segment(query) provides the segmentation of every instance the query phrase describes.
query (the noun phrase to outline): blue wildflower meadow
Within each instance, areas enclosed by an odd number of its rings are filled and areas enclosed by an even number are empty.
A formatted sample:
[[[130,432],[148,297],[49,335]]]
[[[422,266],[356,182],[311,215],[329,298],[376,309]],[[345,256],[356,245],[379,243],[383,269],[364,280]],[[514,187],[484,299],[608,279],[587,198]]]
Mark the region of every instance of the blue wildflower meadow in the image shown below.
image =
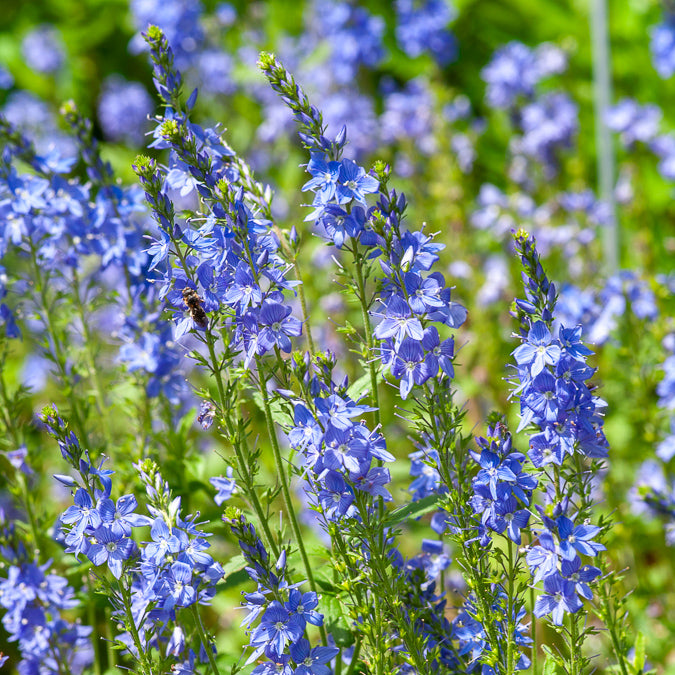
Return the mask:
[[[632,628],[669,611],[655,601],[636,621],[631,614],[647,596],[629,599],[634,574],[616,544],[636,519],[661,518],[669,545],[675,541],[675,333],[666,309],[675,287],[672,275],[602,268],[596,255],[622,204],[640,208],[629,166],[608,193],[591,190],[579,158],[588,133],[584,97],[568,86],[576,55],[573,43],[528,45],[510,38],[468,74],[481,96],[450,87],[468,10],[435,0],[396,0],[386,16],[372,4],[306,0],[292,33],[277,36],[278,56],[262,50],[274,18],[266,4],[131,1],[127,23],[137,31],[124,48],[149,60],[151,69],[128,77],[106,70],[88,108],[97,112],[92,122],[69,100],[55,112],[0,70],[0,234],[0,463],[8,488],[0,490],[0,662],[23,674],[140,673],[283,675],[589,673],[646,673],[645,638]],[[595,117],[618,136],[624,152],[655,158],[655,178],[675,177],[675,140],[658,105],[621,97]],[[72,40],[47,23],[22,32],[17,52],[46,89],[69,75]],[[654,66],[662,77],[670,77],[671,16],[650,32]],[[638,479],[629,474],[625,448],[641,427],[654,452],[633,458]],[[226,98],[232,131],[203,113]],[[673,248],[665,229],[655,245],[644,232],[635,249]],[[123,171],[118,157],[146,146]],[[617,505],[619,484],[631,500],[627,510]],[[485,147],[495,156],[486,171]]]

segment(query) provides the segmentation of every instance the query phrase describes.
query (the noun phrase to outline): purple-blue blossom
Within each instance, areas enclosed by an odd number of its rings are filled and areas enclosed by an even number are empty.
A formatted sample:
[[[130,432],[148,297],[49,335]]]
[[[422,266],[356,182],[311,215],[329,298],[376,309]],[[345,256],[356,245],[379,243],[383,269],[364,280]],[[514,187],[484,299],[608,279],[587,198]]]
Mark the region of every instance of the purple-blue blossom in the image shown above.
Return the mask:
[[[608,127],[619,134],[624,146],[630,146],[637,142],[648,143],[654,139],[658,133],[662,116],[661,108],[653,104],[640,105],[634,99],[624,98],[605,112],[604,120]]]
[[[59,32],[53,25],[44,24],[33,28],[22,40],[22,54],[27,66],[38,73],[51,74],[55,73],[62,67],[65,60],[65,50],[63,41]]]
[[[104,133],[107,139],[116,142],[120,142],[137,147],[145,144],[145,134],[150,128],[148,117],[154,109],[154,103],[143,85],[138,82],[128,81],[117,75],[112,75],[104,80],[98,104],[98,118]]]
[[[662,22],[650,28],[650,46],[652,57],[654,67],[662,78],[667,79],[671,77],[675,72],[675,16],[671,13],[665,13]]]
[[[403,51],[409,56],[414,58],[419,56],[425,52],[429,52],[440,65],[445,66],[452,62],[457,56],[457,49],[455,37],[448,28],[448,24],[452,21],[455,15],[453,10],[449,4],[443,0],[429,0],[419,3],[408,0],[396,0],[396,38]]]

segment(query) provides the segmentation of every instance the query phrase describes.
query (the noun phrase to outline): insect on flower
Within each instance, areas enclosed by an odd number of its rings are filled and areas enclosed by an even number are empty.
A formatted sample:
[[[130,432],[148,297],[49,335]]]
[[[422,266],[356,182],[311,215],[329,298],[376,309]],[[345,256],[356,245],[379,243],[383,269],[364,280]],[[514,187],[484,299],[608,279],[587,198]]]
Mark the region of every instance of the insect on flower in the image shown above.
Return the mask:
[[[206,314],[201,305],[202,299],[195,290],[189,287],[184,287],[182,293],[184,304],[189,308],[191,317],[196,324],[202,328],[206,328],[208,325],[208,319]]]

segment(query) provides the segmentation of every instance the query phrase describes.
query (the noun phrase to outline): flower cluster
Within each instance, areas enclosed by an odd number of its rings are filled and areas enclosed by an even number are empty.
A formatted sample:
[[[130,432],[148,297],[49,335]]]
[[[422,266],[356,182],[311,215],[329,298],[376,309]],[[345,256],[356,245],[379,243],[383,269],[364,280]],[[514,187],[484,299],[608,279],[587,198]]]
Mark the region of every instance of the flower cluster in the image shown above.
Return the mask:
[[[203,330],[209,327],[211,316],[222,311],[236,326],[232,342],[233,349],[245,351],[247,365],[255,358],[277,348],[287,353],[291,351],[291,338],[301,335],[301,322],[291,315],[291,306],[284,304],[284,293],[296,284],[286,279],[288,267],[279,254],[280,241],[268,217],[269,206],[262,195],[257,200],[243,188],[260,188],[246,182],[245,170],[214,129],[204,129],[190,122],[187,113],[194,103],[195,93],[188,102],[186,111],[180,108],[181,74],[173,67],[173,55],[165,37],[153,26],[146,35],[154,62],[156,86],[168,106],[164,118],[158,122],[155,146],[172,149],[174,168],[168,173],[147,157],[139,156],[134,167],[146,192],[146,198],[160,227],[160,238],[154,240],[148,251],[153,256],[151,269],[163,270],[159,285],[160,296],[177,309],[175,339],[192,330]],[[167,193],[167,185],[176,188],[179,183],[198,192],[205,213],[181,223],[176,222],[173,204]]]
[[[626,98],[607,110],[605,117],[606,124],[613,130],[619,134],[624,147],[631,149],[638,143],[645,145],[650,149],[659,160],[658,169],[662,176],[668,180],[675,180],[675,135],[671,132],[659,133],[663,113],[659,106],[652,104],[641,105],[632,99]]]
[[[387,451],[384,437],[376,431],[370,431],[363,421],[359,422],[355,419],[374,409],[351,399],[346,392],[346,387],[328,386],[314,375],[309,388],[315,391],[313,400],[294,403],[294,424],[288,432],[289,443],[303,458],[302,471],[310,482],[316,507],[320,510],[326,520],[338,522],[344,519],[362,517],[355,502],[356,490],[373,498],[380,497],[390,501],[391,497],[385,486],[391,481],[389,470],[381,466],[380,462],[392,462],[395,458]]]
[[[518,148],[523,154],[536,160],[546,167],[553,167],[556,163],[556,153],[558,149],[571,147],[574,138],[578,130],[578,107],[566,93],[557,92],[544,95],[532,102],[524,106],[521,112],[521,127],[524,135],[518,144]]]
[[[537,487],[537,478],[523,471],[524,455],[512,448],[512,437],[504,425],[499,423],[488,428],[487,436],[475,439],[481,453],[473,452],[475,461],[479,464],[480,469],[472,481],[473,495],[471,505],[475,514],[480,515],[481,523],[479,530],[480,542],[482,546],[488,546],[490,539],[489,530],[501,534],[506,532],[509,539],[517,544],[521,544],[521,530],[527,526],[531,515],[529,511],[532,493]]]
[[[508,109],[512,123],[523,133],[521,137],[512,137],[510,144],[512,159],[509,176],[520,185],[530,184],[533,179],[529,164],[532,159],[544,169],[544,178],[549,179],[558,173],[558,150],[571,146],[578,128],[578,107],[564,92],[538,93],[537,86],[542,79],[564,71],[567,65],[565,54],[558,48],[544,42],[533,50],[518,42],[512,42],[496,51],[490,63],[482,70],[482,77],[487,82],[486,98],[489,105],[496,109]]]
[[[17,642],[21,655],[21,662],[17,665],[22,672],[59,673],[65,666],[72,675],[78,675],[91,665],[94,656],[89,637],[93,628],[65,620],[61,615],[62,611],[71,609],[79,605],[72,588],[64,577],[50,571],[51,561],[41,565],[26,561],[17,561],[5,570],[0,578],[0,604],[6,611],[2,619],[3,626],[9,635],[9,642]]]
[[[454,18],[452,9],[447,3],[440,0],[427,0],[422,3],[415,3],[411,0],[397,0],[396,5],[397,20],[396,31],[397,41],[406,54],[414,58],[425,52],[430,52],[434,59],[442,66],[448,65],[456,58],[457,48],[454,36],[447,28],[448,23]]]
[[[28,66],[37,73],[54,74],[62,68],[65,58],[63,39],[55,27],[45,23],[34,28],[24,36],[22,43],[22,54]]]
[[[104,81],[101,95],[98,104],[98,117],[105,136],[110,140],[116,142],[123,142],[129,145],[138,146],[144,143],[146,130],[149,126],[147,119],[153,108],[153,102],[144,86],[138,82],[130,82],[119,76],[112,75]]]
[[[657,136],[662,116],[662,111],[656,104],[639,105],[634,99],[624,98],[605,112],[605,121],[608,127],[620,135],[621,142],[626,146],[631,146],[637,142],[648,143]]]
[[[490,675],[501,671],[486,664],[483,659],[490,658],[489,637],[483,623],[475,618],[479,613],[475,595],[471,594],[465,601],[461,610],[452,621],[452,635],[458,642],[458,653],[467,663],[469,673],[483,661],[481,672]],[[518,647],[527,647],[533,642],[528,635],[528,626],[522,621],[527,617],[524,606],[514,609],[511,618],[507,609],[508,596],[504,589],[498,585],[493,588],[493,601],[489,608],[491,628],[501,639],[510,640]],[[514,669],[525,670],[530,667],[530,659],[520,652]],[[508,622],[514,625],[513,635],[509,636]]]
[[[67,475],[55,476],[59,482],[74,489],[73,504],[60,515],[60,523],[67,552],[86,556],[95,568],[105,566],[117,583],[109,582],[104,574],[98,577],[107,589],[117,617],[128,629],[117,637],[117,641],[142,661],[153,647],[161,646],[172,659],[190,659],[190,647],[176,614],[177,610],[199,603],[207,604],[215,593],[215,587],[224,575],[223,567],[207,552],[210,545],[195,521],[195,516],[181,517],[181,497],[174,498],[154,463],[148,460],[135,466],[146,489],[149,516],[136,513],[138,502],[133,494],[124,495],[115,501],[111,498],[113,470],[103,469],[103,460],[97,468],[90,462],[88,453],[83,453],[76,438],[53,408],[44,410],[43,419],[47,429],[58,441],[63,456],[79,474],[79,481]],[[150,539],[137,546],[134,530],[150,526]],[[212,647],[202,641],[201,646],[208,651]]]
[[[322,147],[321,152],[313,151],[307,170],[312,177],[302,189],[314,192],[313,210],[305,220],[315,220],[315,226],[326,240],[357,255],[360,246],[365,248],[369,261],[380,256],[380,265],[385,277],[382,283],[384,290],[379,299],[383,306],[382,311],[373,313],[383,318],[373,331],[373,336],[381,342],[379,350],[383,364],[399,382],[400,395],[405,399],[414,385],[420,385],[441,373],[453,378],[452,362],[454,343],[451,337],[442,342],[436,327],[424,325],[433,321],[456,329],[466,319],[466,310],[460,305],[451,301],[443,276],[437,272],[426,275],[438,258],[437,252],[443,247],[421,231],[413,232],[403,230],[402,222],[406,204],[405,196],[386,189],[387,172],[383,166],[376,178],[349,158],[338,161],[346,136],[343,130],[333,143],[324,137],[322,116],[308,103],[307,98],[272,55],[262,55],[261,66],[275,89],[285,98],[306,131],[301,132],[301,137],[307,148]],[[365,196],[379,191],[379,201],[369,208]]]
[[[581,598],[590,600],[594,597],[589,584],[601,575],[601,570],[595,566],[583,565],[579,554],[594,558],[600,552],[605,550],[605,546],[593,539],[601,532],[599,527],[585,523],[575,525],[574,520],[566,515],[567,500],[563,500],[555,509],[552,517],[546,516],[539,506],[544,528],[538,532],[538,544],[529,548],[526,559],[535,584],[543,579],[544,593],[537,598],[534,610],[535,616],[540,617],[550,614],[554,624],[561,626],[565,613],[574,613],[580,610],[582,606]]]
[[[332,70],[333,76],[339,83],[350,83],[356,76],[361,65],[372,68],[380,63],[385,55],[382,36],[386,25],[383,17],[371,14],[367,9],[350,3],[332,0],[314,0],[313,7],[318,27],[318,38],[330,44],[330,57],[325,65]]]
[[[534,96],[536,86],[541,80],[566,70],[566,58],[563,52],[552,45],[545,43],[533,50],[521,43],[513,41],[496,51],[491,60],[481,73],[483,79],[487,84],[486,100],[491,107],[508,109],[515,105],[521,97],[528,99]]]
[[[430,271],[443,245],[434,243],[431,237],[420,231],[403,230],[402,223],[406,206],[405,196],[381,186],[379,200],[373,213],[374,231],[378,238],[375,251],[380,255],[380,266],[384,274],[383,291],[379,297],[381,309],[372,315],[382,317],[372,333],[378,341],[382,364],[399,383],[400,396],[405,399],[415,385],[420,386],[435,378],[453,378],[454,341],[452,337],[442,340],[434,323],[456,329],[464,323],[467,313],[463,306],[451,300],[451,289],[446,286],[442,273]]]
[[[581,325],[590,344],[601,345],[607,342],[618,325],[621,317],[626,317],[628,313],[641,321],[654,321],[658,315],[655,295],[648,282],[634,271],[622,270],[616,274],[610,276],[598,291],[591,289],[582,289],[570,284],[563,286],[556,304],[556,323],[561,326]]]
[[[444,596],[443,575],[452,562],[441,541],[425,539],[422,543],[422,552],[410,559],[399,561],[407,589],[403,602],[408,613],[408,621],[415,621],[414,629],[423,636],[426,652],[435,656],[428,660],[429,668],[434,672],[444,667],[457,668],[460,663],[455,645],[449,638],[453,633],[453,628],[445,615],[447,601]]]
[[[262,675],[275,672],[292,672],[298,675],[327,675],[330,671],[326,664],[332,660],[339,650],[325,645],[312,648],[305,636],[307,625],[323,626],[323,615],[316,611],[319,599],[314,592],[301,592],[298,588],[302,583],[289,584],[286,578],[286,550],[282,552],[276,563],[271,562],[267,551],[252,525],[239,515],[229,518],[224,515],[224,520],[229,523],[232,532],[237,538],[247,564],[246,571],[257,584],[257,591],[244,594],[245,602],[243,606],[248,612],[241,624],[250,630],[249,646],[253,649],[246,663],[251,664],[263,656],[268,660],[256,666],[251,675]],[[258,619],[258,626],[251,628]]]
[[[74,675],[78,675],[91,666],[94,656],[90,636],[93,628],[80,623],[69,621],[62,614],[81,605],[66,578],[54,572],[51,560],[41,564],[30,557],[16,528],[16,523],[13,519],[7,520],[4,510],[0,507],[0,559],[5,561],[0,579],[0,607],[6,610],[1,622],[8,635],[8,642],[16,642],[22,658],[17,664],[19,672],[31,673],[36,672],[55,674],[66,669]],[[0,650],[0,667],[8,657],[3,657]]]
[[[675,15],[669,12],[664,14],[662,22],[652,27],[650,31],[651,39],[650,46],[654,67],[662,78],[666,79],[671,77],[675,72]]]
[[[584,268],[582,254],[586,247],[595,239],[597,226],[607,223],[607,206],[590,191],[562,193],[542,203],[538,203],[526,191],[519,191],[508,195],[493,184],[486,183],[481,186],[477,199],[475,210],[471,213],[470,222],[473,227],[490,232],[494,239],[505,242],[510,238],[511,232],[519,226],[526,227],[536,237],[540,252],[545,255],[559,250],[569,261],[571,275],[577,276]],[[489,304],[498,300],[509,280],[506,273],[508,256],[496,253],[486,259],[483,272],[486,280],[478,295],[481,304]]]
[[[670,431],[657,446],[656,453],[658,461],[650,459],[643,462],[636,485],[638,501],[646,506],[656,515],[666,519],[666,541],[671,545],[675,545],[675,481],[671,472],[668,468],[670,462],[675,455],[675,334],[671,333],[664,338],[663,345],[668,354],[662,365],[664,376],[657,385],[658,405],[670,420]]]
[[[591,352],[581,341],[581,327],[571,328],[560,327],[557,339],[550,331],[557,290],[545,277],[531,240],[518,234],[516,241],[523,257],[528,257],[533,274],[526,280],[527,300],[517,300],[516,304],[529,327],[526,333],[521,335],[522,343],[513,353],[518,373],[518,385],[515,391],[520,397],[520,430],[533,426],[540,430],[531,436],[528,455],[534,466],[540,468],[550,463],[562,465],[565,457],[580,453],[588,457],[604,457],[607,453],[607,444],[602,427],[601,412],[606,404],[593,395],[586,383],[595,372],[584,363]]]
[[[543,271],[533,239],[520,230],[515,236],[516,247],[523,264],[527,300],[516,300],[516,314],[520,317],[522,343],[513,353],[518,373],[518,385],[515,390],[520,400],[520,429],[532,429],[528,457],[536,468],[554,467],[554,477],[549,477],[547,491],[548,509],[537,506],[544,527],[538,532],[538,544],[529,548],[526,558],[535,583],[543,579],[544,594],[538,597],[535,607],[536,616],[551,614],[554,623],[560,626],[565,613],[576,613],[582,606],[581,598],[593,598],[588,583],[600,575],[598,567],[582,566],[579,554],[593,557],[606,548],[594,539],[602,529],[588,523],[575,524],[570,497],[562,497],[563,491],[575,490],[582,509],[586,498],[579,492],[585,488],[582,477],[575,473],[561,473],[562,467],[570,463],[567,458],[578,454],[592,459],[606,457],[608,446],[602,427],[605,402],[593,395],[586,383],[595,371],[584,363],[590,351],[581,340],[581,327],[571,328],[560,327],[557,338],[551,332],[556,300],[556,290]]]

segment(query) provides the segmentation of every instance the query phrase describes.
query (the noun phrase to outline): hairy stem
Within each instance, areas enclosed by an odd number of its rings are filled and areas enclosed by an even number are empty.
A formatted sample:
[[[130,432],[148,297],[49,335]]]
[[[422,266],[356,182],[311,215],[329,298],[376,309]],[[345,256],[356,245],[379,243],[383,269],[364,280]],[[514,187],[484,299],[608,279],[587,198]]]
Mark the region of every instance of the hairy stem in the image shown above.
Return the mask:
[[[272,446],[276,467],[280,481],[284,503],[304,566],[308,581],[313,592],[318,593],[312,569],[304,544],[303,539],[291,497],[288,480],[282,458],[269,401],[269,396],[264,382],[261,376],[263,371],[260,358],[256,357],[258,376],[257,380],[262,399],[268,434]],[[320,630],[323,644],[327,645],[327,638],[324,626],[320,626]]]

